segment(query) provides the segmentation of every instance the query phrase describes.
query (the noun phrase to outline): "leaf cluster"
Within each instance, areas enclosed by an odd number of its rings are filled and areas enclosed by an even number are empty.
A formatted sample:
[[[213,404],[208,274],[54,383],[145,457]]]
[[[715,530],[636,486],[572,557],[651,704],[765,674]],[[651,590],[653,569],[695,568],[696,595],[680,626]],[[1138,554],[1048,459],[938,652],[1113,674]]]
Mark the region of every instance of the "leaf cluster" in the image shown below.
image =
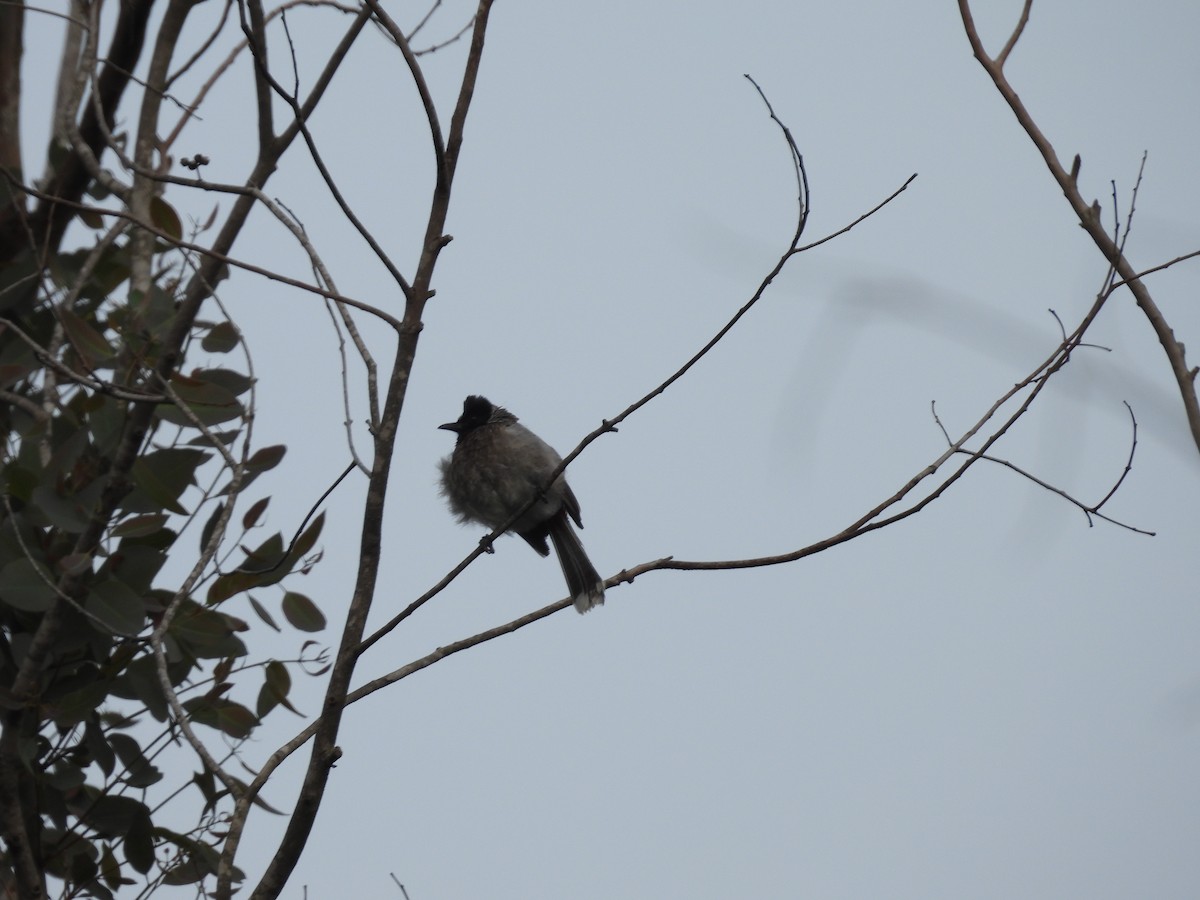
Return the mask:
[[[293,627],[308,633],[324,628],[324,617],[312,599],[282,587],[284,579],[310,570],[324,519],[318,517],[288,546],[279,532],[251,544],[246,539],[262,528],[270,498],[262,495],[235,520],[241,534],[232,536],[228,513],[255,479],[283,461],[285,447],[250,448],[254,382],[245,363],[230,361],[244,348],[241,333],[229,319],[193,321],[177,365],[163,367],[188,258],[165,242],[153,243],[149,289],[133,288],[137,246],[127,235],[96,233],[92,246],[56,254],[40,269],[27,249],[0,267],[0,486],[0,710],[4,726],[0,755],[18,769],[16,807],[41,872],[64,883],[63,895],[108,897],[140,876],[151,883],[191,884],[216,875],[223,818],[238,782],[203,766],[184,784],[170,784],[160,757],[183,742],[171,706],[172,694],[190,723],[205,726],[233,754],[273,710],[291,705],[292,668],[301,663],[313,675],[324,670],[310,640],[296,661],[252,660],[243,638],[250,621],[229,611],[234,600],[277,631],[274,603]],[[140,439],[130,434],[131,412],[138,404],[153,405],[149,428]],[[179,217],[160,199],[156,223],[180,237]],[[13,862],[8,851],[0,854],[0,883],[13,883]],[[176,574],[183,559],[207,562],[187,577]],[[279,593],[275,603],[248,594],[257,588]],[[257,678],[257,697],[238,699]],[[190,527],[195,541],[182,542]]]

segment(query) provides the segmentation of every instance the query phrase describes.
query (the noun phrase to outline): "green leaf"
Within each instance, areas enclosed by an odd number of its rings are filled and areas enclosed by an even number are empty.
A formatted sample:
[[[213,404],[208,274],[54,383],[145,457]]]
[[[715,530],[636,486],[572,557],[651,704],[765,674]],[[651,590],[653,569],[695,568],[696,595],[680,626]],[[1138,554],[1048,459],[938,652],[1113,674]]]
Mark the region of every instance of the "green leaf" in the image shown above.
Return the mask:
[[[194,773],[191,780],[196,786],[205,800],[203,811],[206,815],[214,810],[218,801],[229,793],[225,789],[218,790],[215,777],[210,770],[205,769]]]
[[[33,305],[39,283],[38,277],[42,267],[30,252],[26,250],[0,266],[0,313],[8,314],[12,311],[23,313]],[[8,185],[7,179],[3,179],[4,186]]]
[[[0,602],[20,610],[31,612],[43,612],[51,606],[57,595],[53,586],[54,581],[44,567],[37,566],[26,557],[20,557],[10,562],[0,570]]]
[[[125,519],[114,528],[111,534],[115,537],[140,537],[149,535],[161,530],[168,520],[168,515],[151,513],[135,516]]]
[[[322,528],[324,517],[323,512],[298,539],[294,548],[285,558],[282,536],[277,533],[268,538],[254,550],[243,549],[246,553],[246,558],[237,570],[223,574],[214,581],[210,587],[206,600],[209,605],[214,605],[250,588],[275,584],[290,574],[296,562],[311,548]]]
[[[267,665],[265,671],[265,682],[280,698],[288,696],[292,682],[290,674],[284,664],[277,660],[271,660]]]
[[[264,682],[260,690],[257,700],[256,711],[260,719],[276,706],[282,705],[294,713],[298,713],[287,698],[292,684],[291,677],[284,664],[276,660],[272,660],[267,664],[264,674]]]
[[[59,559],[56,565],[57,571],[67,574],[77,576],[82,574],[90,569],[92,564],[92,555],[85,553],[71,553]]]
[[[89,296],[97,300],[105,298],[131,275],[131,250],[128,244],[112,244],[104,254],[94,269],[90,283],[95,286],[95,290],[86,292]]]
[[[232,322],[226,321],[212,326],[202,339],[201,346],[205,351],[213,353],[224,353],[233,350],[238,344],[240,340],[240,331]]]
[[[202,554],[209,544],[218,522],[223,512],[225,507],[223,503],[218,503],[202,530],[200,540],[200,550]]]
[[[195,483],[195,473],[198,467],[210,458],[211,454],[199,449],[174,447],[156,450],[139,458],[132,467],[132,476],[137,489],[125,499],[123,506],[128,511],[157,513],[164,509],[179,514],[186,514],[187,510],[178,503],[178,499],[189,486]]]
[[[70,880],[77,884],[86,885],[91,883],[97,875],[98,867],[94,859],[89,855],[95,851],[90,842],[80,843],[76,842],[70,848]]]
[[[175,209],[158,195],[151,197],[150,208],[150,216],[152,223],[175,240],[181,239],[183,234],[181,221]]]
[[[87,420],[96,449],[106,455],[115,451],[122,435],[128,411],[124,403],[109,397],[102,397],[100,403],[88,411]]]
[[[260,582],[260,576],[253,573],[235,571],[223,574],[213,581],[206,597],[206,603],[211,606],[222,602],[250,588],[258,586]]]
[[[315,544],[323,528],[325,513],[321,512],[297,540],[291,552],[292,560],[298,560],[308,553]]]
[[[177,372],[170,377],[172,386],[183,400],[195,405],[229,405],[236,402],[236,393],[226,387],[217,380],[206,377],[209,372],[214,372],[219,370],[198,370],[191,375],[186,375]]]
[[[172,844],[178,848],[177,861],[167,867],[163,875],[163,884],[181,885],[194,883],[217,872],[221,858],[215,848],[190,836],[171,831],[161,827],[155,829],[155,836],[162,842]],[[244,872],[235,866],[231,871],[231,880],[236,884],[244,880]]]
[[[270,501],[270,497],[264,497],[254,503],[244,515],[242,521],[243,528],[248,530],[254,527],[258,522]]]
[[[89,369],[94,369],[104,362],[112,360],[115,354],[112,345],[86,321],[66,308],[59,310],[59,317],[68,341]]]
[[[185,601],[172,621],[169,631],[170,635],[194,657],[204,659],[223,658],[229,656],[243,656],[247,653],[245,646],[235,635],[235,631],[247,629],[244,623],[233,617],[205,608],[191,601]]]
[[[78,534],[86,529],[88,522],[88,510],[79,496],[63,497],[50,484],[42,483],[35,488],[31,498],[38,511],[49,524],[70,534]]]
[[[261,791],[253,798],[252,803],[257,807],[276,815],[284,815],[282,811],[275,808],[266,802],[262,797]],[[244,792],[249,789],[246,782],[231,775],[232,780],[240,786]]]
[[[234,442],[241,434],[240,427],[230,430],[210,432],[211,436],[202,433],[186,442],[188,446],[198,446],[209,447],[218,445],[222,445],[227,447],[231,446]]]
[[[90,590],[86,607],[90,613],[98,618],[114,634],[126,636],[135,636],[141,631],[145,623],[145,605],[142,597],[123,582],[113,578],[109,578],[93,585]]]
[[[60,761],[46,774],[46,781],[59,791],[68,791],[82,786],[86,781],[86,776],[79,766]]]
[[[260,603],[251,595],[248,597],[250,605],[258,615],[262,621],[274,630],[280,632],[281,630],[274,619]]]
[[[177,310],[175,296],[157,283],[151,283],[149,291],[131,290],[129,294],[129,305],[127,314],[130,318],[130,327],[123,332],[128,343],[135,334],[149,335],[152,344],[141,346],[148,352],[157,352],[157,342],[166,336],[176,316]]]
[[[202,862],[202,858],[197,855],[189,854],[178,861],[169,865],[163,873],[162,880],[163,885],[182,886],[199,882],[211,874],[207,867]]]
[[[148,815],[136,817],[125,836],[124,847],[126,858],[134,869],[141,874],[148,873],[155,861],[151,819]]]
[[[167,561],[167,554],[164,550],[144,541],[153,541],[159,534],[174,535],[169,531],[165,530],[145,539],[126,538],[121,541],[101,575],[115,577],[137,594],[144,597],[149,593],[154,579]]]
[[[192,378],[221,388],[235,396],[239,396],[249,390],[255,380],[246,375],[227,368],[204,368],[194,370],[191,374]]]
[[[178,833],[158,826],[155,830],[155,837],[165,844],[173,844],[178,851],[171,855],[175,858],[164,873],[163,884],[181,885],[194,883],[215,872],[215,868],[208,865],[210,857],[205,851],[211,849],[190,836]]]
[[[271,576],[281,572],[282,565],[277,565],[285,558],[282,534],[276,533],[265,540],[253,550],[248,550],[243,546],[246,556],[240,568],[244,572],[264,577]],[[282,578],[286,573],[285,569],[278,577]]]
[[[311,599],[302,594],[288,591],[285,595],[282,602],[283,613],[289,622],[297,629],[308,632],[315,632],[323,630],[326,625],[326,620],[323,614]]]
[[[111,693],[115,696],[140,701],[157,721],[165,721],[168,713],[168,705],[159,681],[154,658],[150,656],[143,656],[130,663],[122,674],[116,678],[112,684]],[[105,773],[111,774],[111,763]],[[178,684],[173,675],[173,684]]]
[[[78,214],[79,220],[93,230],[101,230],[104,226],[104,217],[98,213],[95,209],[89,208],[84,208],[79,210]]]
[[[203,371],[190,376],[177,373],[171,377],[171,384],[181,404],[206,426],[213,426],[238,418],[244,414],[244,406],[238,401],[235,393],[222,384],[205,377]],[[195,427],[194,421],[176,403],[163,403],[156,406],[156,414],[160,419],[182,427]]]
[[[190,699],[183,704],[192,721],[217,729],[235,739],[243,739],[248,737],[259,723],[258,718],[245,707],[233,701],[223,698],[198,697]]]
[[[163,778],[162,772],[146,759],[138,742],[128,735],[117,732],[109,734],[109,742],[126,768],[126,773],[122,780],[133,788],[144,788],[156,783]]]
[[[40,484],[40,473],[20,465],[15,462],[11,462],[3,467],[3,483],[7,493],[17,499],[27,502],[31,500],[33,492]]]
[[[81,685],[76,678],[66,679],[61,684],[57,683],[46,693],[44,702],[51,717],[58,726],[65,729],[85,721],[105,702],[108,692],[108,682],[94,676]]]
[[[286,452],[286,445],[279,444],[261,448],[251,455],[247,462],[247,468],[256,472],[262,472],[272,469],[281,462]]]
[[[109,844],[105,842],[102,847],[101,855],[99,864],[100,868],[100,875],[106,885],[112,889],[118,889],[123,883],[133,883],[122,878],[119,864],[118,864]]]
[[[92,759],[108,777],[112,774],[115,764],[115,755],[109,744],[101,727],[94,717],[85,722],[85,745]]]
[[[86,804],[80,812],[80,819],[102,836],[117,836],[128,833],[139,820],[149,823],[149,811],[145,804],[130,797],[103,794],[95,797],[93,802],[89,803],[81,796],[80,800]]]

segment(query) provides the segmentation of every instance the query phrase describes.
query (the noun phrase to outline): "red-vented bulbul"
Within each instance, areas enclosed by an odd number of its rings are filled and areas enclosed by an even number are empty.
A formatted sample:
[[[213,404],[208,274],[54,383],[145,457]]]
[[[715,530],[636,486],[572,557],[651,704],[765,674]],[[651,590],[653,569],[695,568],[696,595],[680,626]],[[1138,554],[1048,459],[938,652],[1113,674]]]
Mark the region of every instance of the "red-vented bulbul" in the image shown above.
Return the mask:
[[[538,499],[507,529],[521,537],[542,556],[548,555],[547,537],[553,543],[576,610],[583,613],[604,602],[604,583],[591,563],[567,515],[582,529],[579,503],[562,474],[549,486],[546,480],[562,460],[558,453],[539,437],[519,423],[517,417],[481,396],[467,396],[459,420],[438,426],[458,435],[453,454],[440,461],[442,493],[459,522],[478,522],[491,529],[498,528],[534,498]]]

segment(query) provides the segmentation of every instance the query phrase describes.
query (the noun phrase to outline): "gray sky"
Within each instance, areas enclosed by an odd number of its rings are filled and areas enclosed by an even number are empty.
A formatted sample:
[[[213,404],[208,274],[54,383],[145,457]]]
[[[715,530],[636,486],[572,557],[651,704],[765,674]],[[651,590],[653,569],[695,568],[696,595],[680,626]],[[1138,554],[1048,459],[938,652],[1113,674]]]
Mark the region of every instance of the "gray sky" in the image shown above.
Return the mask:
[[[446,661],[352,707],[343,723],[341,760],[288,897],[398,897],[393,871],[414,900],[553,898],[1189,898],[1200,896],[1200,601],[1195,582],[1200,465],[1163,352],[1127,293],[1115,296],[1089,336],[1112,351],[1081,350],[996,452],[1090,503],[1107,493],[1129,454],[1128,400],[1140,426],[1134,469],[1105,512],[1156,535],[1153,539],[1099,522],[1008,471],[982,464],[921,515],[791,566],[725,573],[652,573],[610,592],[606,607],[583,618],[570,611]],[[753,74],[799,142],[813,190],[809,240],[842,227],[919,172],[902,198],[845,237],[794,260],[750,316],[681,383],[584,453],[569,474],[583,507],[586,548],[603,575],[663,556],[713,560],[784,552],[837,532],[899,487],[944,449],[929,403],[956,434],[1050,353],[1059,338],[1051,307],[1072,327],[1099,289],[1105,269],[1033,148],[971,54],[953,3],[552,3],[496,4],[443,252],[402,426],[385,536],[388,553],[372,623],[382,624],[470,551],[481,533],[455,525],[436,493],[436,462],[453,444],[435,425],[456,417],[467,392],[507,406],[562,452],[674,371],[746,300],[790,239],[796,199],[785,146],[743,73]],[[1142,269],[1200,247],[1198,5],[1180,0],[1133,4],[1042,1],[1008,67],[1011,81],[1065,161],[1082,154],[1081,186],[1110,212],[1113,179],[1124,215],[1143,151],[1150,151],[1128,253]],[[272,526],[287,532],[346,462],[336,348],[323,307],[296,291],[239,273],[221,296],[249,338],[260,382],[257,439],[291,448],[273,481]],[[432,166],[411,86],[396,50],[372,34],[339,77],[313,128],[349,201],[408,273],[417,259]],[[361,661],[359,682],[562,596],[558,567],[510,538]],[[397,290],[331,205],[310,165],[297,153],[268,187],[304,220],[343,292],[399,312]],[[247,66],[222,82],[180,153],[207,153],[212,180],[242,180],[254,133]],[[322,565],[298,583],[336,621],[347,605],[357,544],[361,478],[330,501]],[[1193,262],[1154,276],[1148,285],[1181,339],[1200,350],[1200,268]],[[264,216],[236,255],[307,278],[300,251]],[[308,80],[341,29],[339,18],[298,9],[288,20]],[[256,877],[283,822],[255,813],[239,863]],[[423,59],[447,119],[464,46]],[[1002,45],[1021,5],[978,2],[977,18],[990,49]],[[447,1],[429,37],[455,32],[472,4]],[[52,25],[40,22],[26,52],[54,54]],[[313,714],[323,685],[299,678],[299,707]],[[288,808],[297,764],[265,796]],[[213,198],[177,197],[180,210],[205,218]],[[381,360],[390,346],[385,330],[365,325]],[[302,724],[281,721],[276,743]]]

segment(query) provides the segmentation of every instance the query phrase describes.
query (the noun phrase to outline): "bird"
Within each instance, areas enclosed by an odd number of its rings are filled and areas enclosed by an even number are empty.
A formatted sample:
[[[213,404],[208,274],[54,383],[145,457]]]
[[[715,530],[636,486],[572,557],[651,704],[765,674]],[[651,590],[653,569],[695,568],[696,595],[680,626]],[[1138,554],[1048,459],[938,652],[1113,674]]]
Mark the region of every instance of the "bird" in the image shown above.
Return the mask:
[[[561,473],[551,484],[550,475],[561,464],[561,456],[548,444],[522,424],[515,415],[478,394],[465,397],[460,419],[437,427],[457,434],[454,452],[439,462],[441,492],[459,523],[479,523],[491,529],[498,528],[532,502],[506,530],[523,538],[541,557],[549,554],[548,538],[556,552],[575,608],[580,614],[604,603],[604,582],[589,559],[570,520],[582,529],[579,501]]]

